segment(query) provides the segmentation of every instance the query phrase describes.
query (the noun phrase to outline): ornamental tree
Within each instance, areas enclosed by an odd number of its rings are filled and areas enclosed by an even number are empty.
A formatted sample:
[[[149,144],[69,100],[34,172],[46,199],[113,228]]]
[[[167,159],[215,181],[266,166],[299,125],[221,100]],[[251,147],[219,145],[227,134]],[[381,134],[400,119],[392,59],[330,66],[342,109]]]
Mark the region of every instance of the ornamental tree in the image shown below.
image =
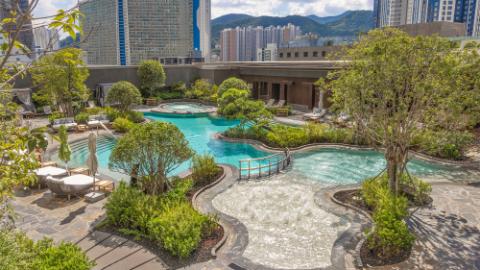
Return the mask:
[[[33,98],[38,102],[55,106],[69,116],[73,116],[75,105],[79,106],[89,98],[89,91],[85,83],[89,75],[88,69],[82,58],[82,51],[75,48],[67,48],[45,56],[36,62],[31,70],[32,77],[35,85],[40,89],[34,93]]]
[[[123,114],[130,110],[133,105],[137,105],[142,103],[142,97],[140,92],[135,85],[127,81],[121,81],[114,84],[109,91],[107,95],[106,102],[113,105],[116,105],[121,113]]]
[[[14,81],[32,69],[32,64],[9,63],[9,59],[16,53],[28,54],[32,53],[27,46],[19,41],[20,34],[30,28],[38,27],[31,25],[31,21],[37,19],[32,15],[40,0],[30,0],[24,5],[15,4],[8,7],[1,22],[0,35],[4,36],[0,50],[2,56],[0,60],[0,220],[5,212],[8,199],[12,195],[14,186],[33,184],[36,178],[33,172],[38,166],[33,153],[29,153],[28,149],[40,148],[44,147],[43,142],[36,144],[31,138],[31,131],[26,127],[20,127],[16,125],[17,121],[15,114],[18,108],[15,104],[11,103],[12,97],[11,89]],[[46,26],[53,32],[63,31],[72,35],[77,31],[82,32],[79,22],[81,14],[77,9],[65,10],[60,10],[54,14],[44,17],[41,27]],[[44,52],[54,52],[51,47]],[[53,40],[48,40],[51,45]],[[46,56],[42,54],[40,59]]]
[[[158,61],[154,60],[146,60],[141,62],[138,71],[138,75],[140,79],[142,93],[143,93],[144,97],[151,97],[155,96],[155,92],[161,87],[165,86],[166,75],[163,68],[162,64]]]
[[[467,51],[459,51],[450,41],[437,37],[412,37],[397,29],[386,28],[371,31],[360,39],[347,53],[347,58],[351,60],[342,69],[328,74],[329,84],[322,86],[332,90],[333,94],[332,100],[336,109],[348,113],[367,136],[373,145],[381,145],[384,149],[389,179],[389,187],[394,193],[398,191],[398,178],[405,171],[408,160],[408,150],[411,146],[412,138],[420,126],[427,127],[438,126],[438,121],[447,126],[461,117],[479,109],[478,98],[478,75],[466,81],[458,81],[474,75],[465,69],[471,64],[478,71],[478,54]]]
[[[113,170],[129,175],[134,172],[138,178],[138,185],[144,192],[153,195],[161,194],[166,191],[169,186],[168,177],[171,172],[175,170],[178,166],[192,157],[194,153],[192,149],[188,146],[188,142],[181,131],[175,125],[164,122],[151,122],[144,125],[137,125],[122,137],[119,140],[112,152],[109,163],[109,167]]]
[[[249,99],[250,94],[249,90],[241,90],[233,88],[223,93],[223,95],[219,98],[218,103],[218,113],[228,119],[236,119],[240,120],[239,126],[243,131],[246,123],[250,121],[254,122],[255,125],[264,125],[272,117],[271,113],[267,110],[263,101],[257,101]]]
[[[240,79],[234,77],[230,77],[222,82],[219,86],[218,89],[218,97],[222,97],[223,93],[224,93],[228,90],[234,88],[234,89],[245,90],[249,90],[249,88],[248,84],[244,81]]]

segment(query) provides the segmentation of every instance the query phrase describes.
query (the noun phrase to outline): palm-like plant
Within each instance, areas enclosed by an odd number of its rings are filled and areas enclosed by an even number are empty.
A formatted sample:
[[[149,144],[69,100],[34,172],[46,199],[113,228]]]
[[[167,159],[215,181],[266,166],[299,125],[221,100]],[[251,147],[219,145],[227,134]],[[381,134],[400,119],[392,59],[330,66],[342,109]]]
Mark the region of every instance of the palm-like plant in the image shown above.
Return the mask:
[[[60,143],[58,154],[59,159],[65,162],[67,171],[68,171],[68,162],[70,161],[71,155],[71,149],[69,144],[68,143],[68,134],[67,129],[65,126],[61,126],[59,130],[58,135],[53,137],[53,138]]]

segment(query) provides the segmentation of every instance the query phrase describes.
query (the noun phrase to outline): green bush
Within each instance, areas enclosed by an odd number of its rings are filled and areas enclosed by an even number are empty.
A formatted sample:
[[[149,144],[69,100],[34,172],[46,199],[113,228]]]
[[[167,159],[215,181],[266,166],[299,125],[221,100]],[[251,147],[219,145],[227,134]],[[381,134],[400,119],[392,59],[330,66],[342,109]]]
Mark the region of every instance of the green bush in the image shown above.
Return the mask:
[[[91,269],[94,265],[80,248],[70,243],[61,243],[58,245],[54,245],[52,240],[46,238],[36,243],[27,237],[24,233],[12,231],[0,230],[0,269],[24,270],[35,269],[44,269],[61,270],[65,269],[78,270],[84,270]]]
[[[161,204],[160,197],[146,195],[141,191],[139,189],[127,186],[124,182],[121,182],[119,186],[109,197],[105,205],[106,213],[106,223],[112,226],[119,228],[128,229],[133,231],[137,231],[142,235],[148,235],[148,222],[155,216],[157,211],[161,208]]]
[[[461,159],[463,156],[463,149],[474,141],[474,135],[466,131],[453,131],[445,130],[441,131],[423,130],[417,133],[413,138],[412,142],[413,148],[429,155],[443,158],[456,159]]]
[[[117,118],[121,116],[120,112],[116,109],[111,107],[105,107],[103,111],[104,111],[105,114],[110,122],[114,122]]]
[[[157,98],[161,99],[162,100],[179,99],[181,99],[185,97],[185,93],[183,91],[179,91],[163,92],[164,91],[157,93]]]
[[[89,114],[84,112],[82,113],[80,113],[76,115],[74,119],[75,121],[76,122],[80,124],[85,124],[87,123],[89,118]]]
[[[196,186],[203,186],[208,184],[214,181],[220,172],[220,168],[216,164],[213,156],[209,154],[202,155],[195,155],[192,160],[192,177],[194,181]]]
[[[419,205],[423,205],[429,201],[429,196],[432,189],[430,184],[414,176],[409,177],[407,174],[402,174],[399,178],[399,186],[401,195],[407,196],[412,198],[412,202]],[[375,209],[377,204],[380,199],[378,196],[380,189],[387,189],[389,184],[388,175],[384,173],[376,178],[370,178],[363,181],[361,190],[362,196],[365,202],[371,209]]]
[[[92,108],[85,108],[84,111],[86,113],[89,115],[98,115],[102,113],[103,113],[104,109],[105,108],[99,107],[94,107]]]
[[[54,245],[52,239],[43,239],[35,244],[36,255],[32,263],[32,269],[38,269],[61,270],[67,269],[84,270],[91,269],[95,264],[91,262],[82,250],[77,246],[71,243],[62,242],[57,246]]]
[[[116,119],[115,120],[112,125],[113,129],[121,133],[123,133],[127,132],[133,128],[135,124],[131,121],[127,119],[120,117]]]
[[[188,257],[199,245],[205,232],[210,225],[211,221],[208,217],[200,214],[192,208],[189,202],[183,202],[169,206],[162,210],[158,216],[152,220],[149,225],[150,231],[150,237],[159,244],[174,255],[183,258]]]
[[[376,226],[374,231],[369,236],[367,240],[368,247],[373,250],[374,250],[376,255],[382,258],[391,258],[401,255],[404,251],[408,251],[412,246],[415,238],[410,232],[404,220],[404,219],[408,214],[407,207],[408,203],[406,198],[402,196],[396,196],[390,192],[388,188],[381,187],[376,190],[377,192],[376,196],[377,198],[376,207],[373,216],[373,220]]]
[[[48,116],[48,121],[49,119],[50,124],[53,124],[54,120],[62,118],[66,117],[65,116],[63,113],[59,112],[54,112]]]
[[[126,114],[126,118],[132,122],[135,123],[140,123],[144,121],[144,114],[142,112],[132,111],[128,111]]]
[[[234,77],[230,77],[222,82],[218,88],[218,97],[222,97],[225,92],[233,88],[235,89],[242,90],[250,90],[248,84],[244,81],[240,79]]]
[[[267,133],[266,138],[268,144],[272,146],[279,147],[296,147],[304,145],[308,143],[309,139],[307,134],[304,129],[300,128],[278,125],[273,126],[271,131]]]
[[[352,129],[332,127],[326,124],[309,124],[305,126],[305,130],[308,135],[310,143],[340,143],[353,144],[354,138],[354,133]]]

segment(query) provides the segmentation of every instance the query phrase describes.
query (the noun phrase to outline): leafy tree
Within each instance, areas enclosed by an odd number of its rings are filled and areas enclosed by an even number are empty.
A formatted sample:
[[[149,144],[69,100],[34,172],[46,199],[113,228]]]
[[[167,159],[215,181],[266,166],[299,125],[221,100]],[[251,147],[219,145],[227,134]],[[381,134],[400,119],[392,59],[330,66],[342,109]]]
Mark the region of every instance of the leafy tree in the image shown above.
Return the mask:
[[[192,86],[191,90],[190,90],[186,93],[187,97],[196,98],[206,99],[210,99],[215,93],[216,95],[216,88],[213,87],[207,80],[203,79],[197,79]]]
[[[411,146],[412,138],[420,125],[428,126],[435,125],[439,120],[451,122],[467,112],[466,107],[470,110],[478,111],[478,102],[469,102],[478,96],[478,78],[474,89],[470,83],[456,81],[474,75],[470,73],[465,73],[464,65],[474,62],[478,70],[478,61],[474,61],[475,53],[458,52],[448,40],[437,37],[412,37],[399,30],[387,28],[371,31],[360,39],[358,43],[348,50],[347,57],[352,61],[342,69],[329,74],[330,84],[322,86],[332,90],[334,107],[351,115],[358,125],[373,144],[382,146],[385,150],[389,180],[389,188],[396,193],[398,189],[398,176],[404,172],[408,159],[408,150]],[[459,103],[453,107],[452,101]],[[446,112],[450,117],[442,117]]]
[[[25,25],[30,23],[34,18],[33,13],[40,0],[29,0],[27,6],[12,5],[9,11],[0,22],[2,26],[0,33],[3,37],[3,42],[0,47],[0,51],[2,55],[0,62],[0,220],[5,213],[7,200],[11,197],[13,188],[22,185],[28,185],[33,184],[36,178],[33,171],[39,166],[33,155],[29,150],[39,147],[45,147],[42,142],[32,139],[33,132],[29,131],[27,127],[20,127],[16,126],[17,119],[14,115],[17,110],[17,106],[10,102],[12,99],[11,88],[14,81],[18,78],[25,75],[31,68],[31,64],[14,64],[8,63],[8,59],[17,51],[27,54],[31,53],[27,47],[18,40]],[[50,20],[47,26],[52,31],[64,31],[68,33],[77,31],[81,32],[79,21],[81,14],[76,8],[68,11],[60,10],[53,16],[49,16]]]
[[[249,88],[248,84],[244,81],[240,79],[234,77],[230,77],[222,82],[218,88],[218,97],[222,97],[223,93],[232,88],[238,89],[241,90],[249,90]]]
[[[146,193],[154,195],[163,193],[168,185],[168,175],[182,163],[191,158],[193,154],[193,150],[188,146],[188,142],[180,131],[175,125],[164,122],[152,122],[144,125],[137,125],[119,140],[112,152],[110,158],[109,167],[114,170],[130,175],[134,170],[139,178],[139,185]]]
[[[75,48],[68,48],[46,56],[37,61],[34,68],[31,71],[34,84],[40,88],[32,97],[39,103],[48,103],[56,106],[69,116],[74,116],[74,105],[79,106],[84,102],[88,100],[89,92],[85,82],[89,75],[89,71],[82,59],[82,51]]]
[[[106,99],[107,103],[113,104],[117,105],[120,112],[125,114],[129,110],[132,105],[141,104],[142,98],[140,91],[134,85],[129,82],[125,81],[121,81],[114,84],[109,91]]]
[[[70,146],[68,142],[68,132],[66,127],[65,126],[61,126],[58,132],[58,136],[53,137],[59,142],[59,149],[58,151],[59,159],[66,163],[67,169],[68,167],[68,162],[70,161],[71,157],[71,150]]]
[[[153,60],[146,60],[141,62],[138,71],[138,75],[140,79],[141,85],[141,89],[145,97],[153,97],[158,88],[163,87],[165,83],[166,77],[163,67],[159,61]]]
[[[239,127],[243,130],[245,129],[245,124],[250,121],[252,121],[257,125],[265,125],[272,116],[270,112],[266,109],[265,105],[262,101],[258,101],[250,100],[249,97],[250,93],[249,90],[241,90],[232,88],[223,93],[223,95],[219,98],[218,103],[218,113],[223,116],[229,119],[239,119],[240,121]]]

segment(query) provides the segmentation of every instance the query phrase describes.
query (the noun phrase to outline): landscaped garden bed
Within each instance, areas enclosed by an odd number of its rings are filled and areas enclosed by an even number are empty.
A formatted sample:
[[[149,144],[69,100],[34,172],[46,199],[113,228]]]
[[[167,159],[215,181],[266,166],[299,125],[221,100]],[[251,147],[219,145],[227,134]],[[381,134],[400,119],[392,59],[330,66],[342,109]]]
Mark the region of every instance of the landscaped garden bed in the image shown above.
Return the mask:
[[[432,199],[429,195],[431,191],[430,185],[415,177],[411,177],[406,174],[402,175],[399,180],[399,194],[395,195],[388,188],[388,178],[387,174],[383,174],[374,178],[366,179],[363,183],[360,189],[347,190],[339,191],[333,195],[334,199],[367,216],[373,222],[374,226],[365,234],[366,238],[359,251],[362,264],[366,266],[378,266],[391,265],[404,261],[409,258],[415,237],[409,230],[405,221],[409,218],[411,209],[425,206],[431,203]]]

